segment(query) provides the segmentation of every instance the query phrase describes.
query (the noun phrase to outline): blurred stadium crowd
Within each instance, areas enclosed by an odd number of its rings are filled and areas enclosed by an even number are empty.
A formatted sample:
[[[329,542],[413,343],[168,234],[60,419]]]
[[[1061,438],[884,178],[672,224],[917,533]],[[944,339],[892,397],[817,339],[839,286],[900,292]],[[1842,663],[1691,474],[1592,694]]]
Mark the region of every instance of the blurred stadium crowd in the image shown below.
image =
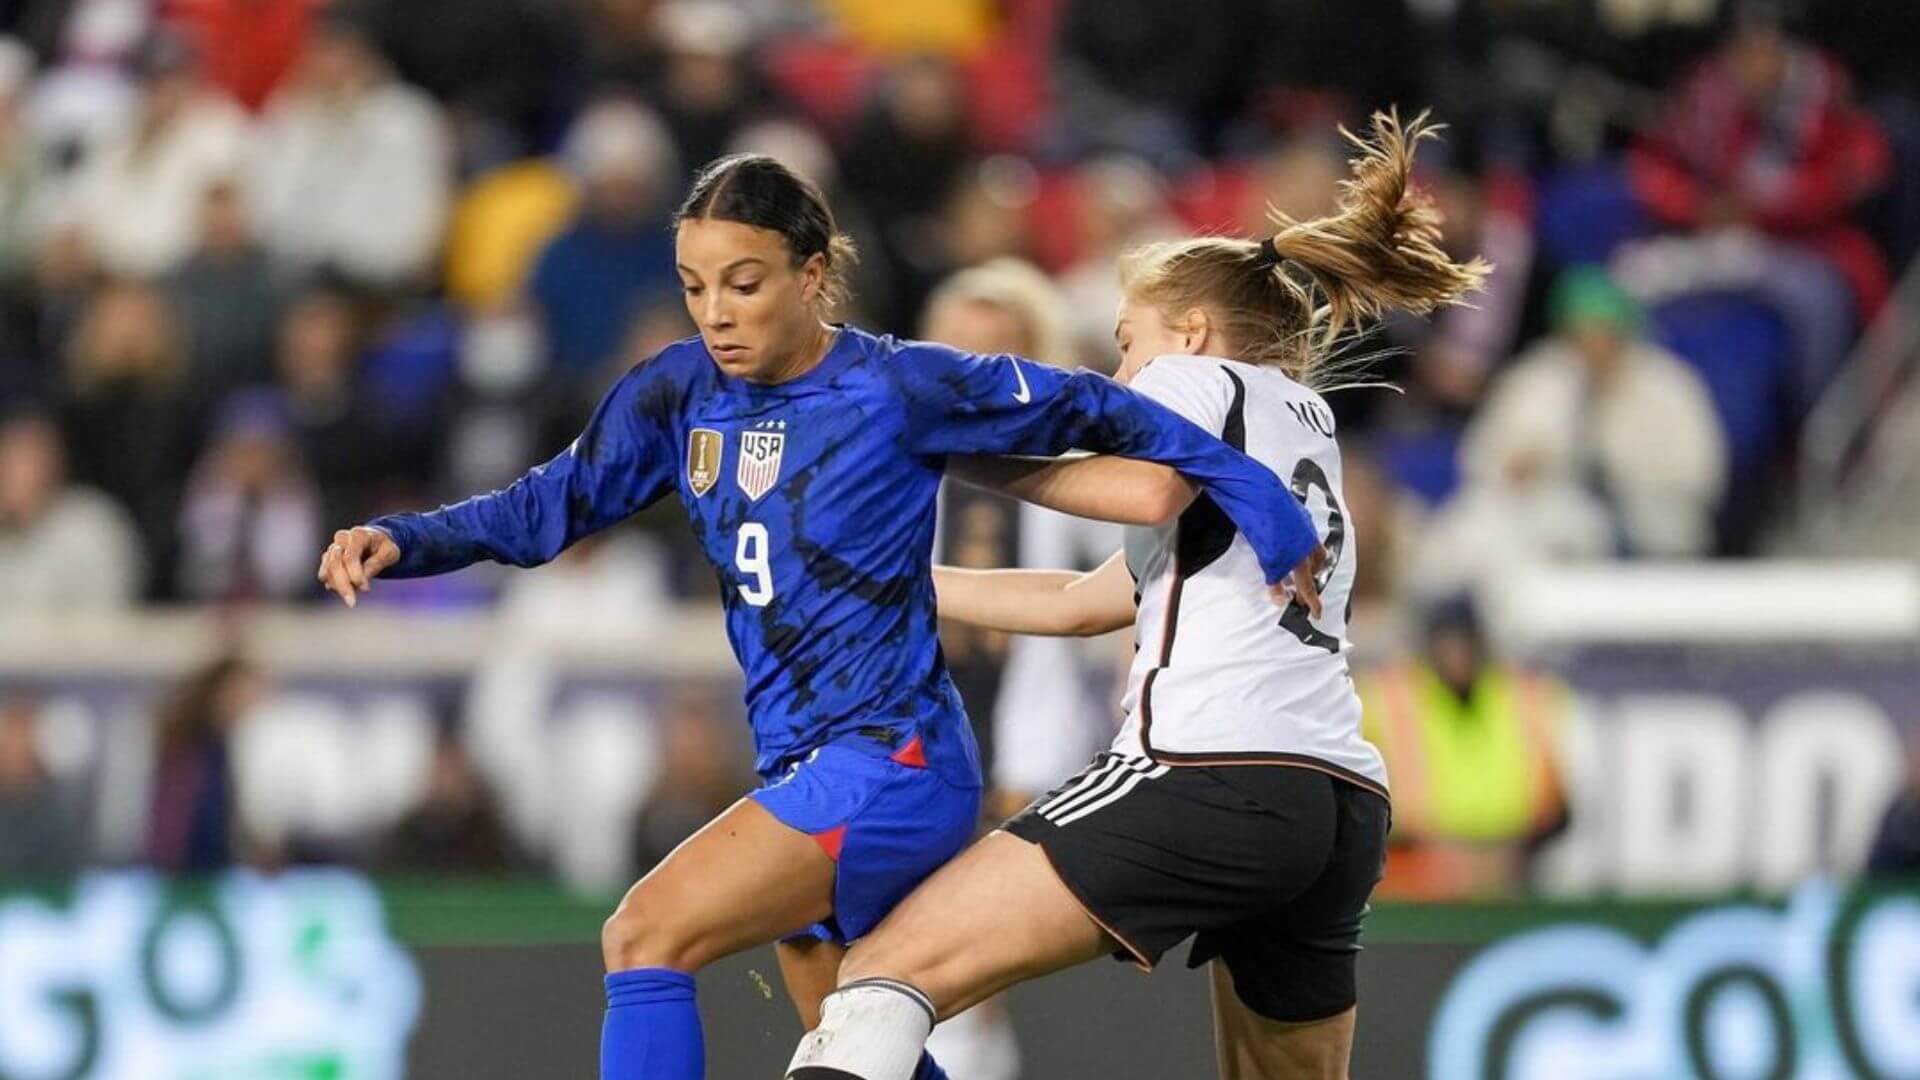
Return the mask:
[[[499,485],[565,444],[605,385],[635,360],[688,333],[665,218],[695,167],[730,150],[773,152],[822,184],[862,251],[850,322],[1068,365],[1111,367],[1116,255],[1136,242],[1199,230],[1259,233],[1272,210],[1303,218],[1331,208],[1345,167],[1334,129],[1384,105],[1432,109],[1452,128],[1425,156],[1423,181],[1448,214],[1447,244],[1498,266],[1477,307],[1379,328],[1365,388],[1334,394],[1362,563],[1358,603],[1370,724],[1401,778],[1400,833],[1507,842],[1492,861],[1435,847],[1400,880],[1442,895],[1511,886],[1524,848],[1565,817],[1551,760],[1559,692],[1546,677],[1501,666],[1456,594],[1515,562],[1763,555],[1793,495],[1788,464],[1801,426],[1920,247],[1920,42],[1910,0],[1798,6],[1781,0],[812,0],[14,0],[0,4],[0,561],[0,613],[322,602],[312,567],[334,527]],[[673,505],[570,552],[563,571],[382,583],[368,603],[565,620],[598,608],[635,621],[715,592]],[[161,712],[145,857],[189,870],[252,856],[233,817],[225,742],[261,676],[226,660],[179,685]],[[436,749],[424,805],[347,855],[387,867],[477,870],[534,866],[457,737]],[[661,711],[662,761],[619,872],[657,857],[746,785],[722,704],[689,692]],[[1064,647],[955,633],[946,650],[989,743],[994,714],[1110,713],[1099,676],[1062,690]],[[34,751],[34,702],[18,697],[0,715],[0,875],[55,872],[86,857]],[[974,565],[1097,563],[1114,539],[956,490],[945,507],[943,558]],[[1038,765],[997,765],[1002,811],[1077,765],[1098,731]],[[1459,711],[1487,717],[1494,733],[1417,751],[1420,726]],[[1464,759],[1478,782],[1452,791],[1446,770]]]

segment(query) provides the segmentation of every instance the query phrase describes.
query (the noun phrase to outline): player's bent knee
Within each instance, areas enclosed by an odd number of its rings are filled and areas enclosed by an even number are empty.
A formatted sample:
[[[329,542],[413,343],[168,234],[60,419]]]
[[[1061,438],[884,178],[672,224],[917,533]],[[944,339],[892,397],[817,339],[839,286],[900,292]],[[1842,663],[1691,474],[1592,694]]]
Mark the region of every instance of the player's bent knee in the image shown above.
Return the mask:
[[[603,961],[609,972],[646,968],[662,968],[691,973],[705,966],[713,957],[704,955],[700,936],[689,927],[641,897],[630,894],[603,924],[601,938]]]
[[[602,923],[601,942],[604,966],[609,973],[626,970],[633,966],[624,962],[626,957],[638,946],[642,929],[634,914],[624,905]]]

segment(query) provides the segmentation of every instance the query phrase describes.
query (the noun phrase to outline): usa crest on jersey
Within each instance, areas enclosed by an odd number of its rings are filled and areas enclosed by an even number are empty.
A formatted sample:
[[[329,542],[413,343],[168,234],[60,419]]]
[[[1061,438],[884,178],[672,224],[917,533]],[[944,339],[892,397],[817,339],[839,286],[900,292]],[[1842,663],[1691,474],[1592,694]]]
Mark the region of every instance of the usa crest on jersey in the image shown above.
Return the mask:
[[[751,500],[757,500],[768,492],[778,480],[784,448],[784,431],[742,431],[736,478],[739,488]]]

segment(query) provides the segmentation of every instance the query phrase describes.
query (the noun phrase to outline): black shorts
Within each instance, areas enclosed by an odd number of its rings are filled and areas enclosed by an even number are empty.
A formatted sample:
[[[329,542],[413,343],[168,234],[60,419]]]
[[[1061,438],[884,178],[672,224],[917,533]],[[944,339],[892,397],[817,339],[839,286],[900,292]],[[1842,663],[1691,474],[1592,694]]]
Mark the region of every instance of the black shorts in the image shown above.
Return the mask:
[[[1172,767],[1102,752],[1087,769],[1026,808],[1004,826],[1009,833],[1040,846],[1067,888],[1124,950],[1114,955],[1150,967],[1183,938],[1197,934],[1188,965],[1196,967],[1217,956],[1225,960],[1239,998],[1258,1014],[1280,1021],[1311,1021],[1338,1014],[1355,1004],[1355,965],[1360,927],[1369,896],[1382,875],[1390,811],[1381,795],[1311,768],[1264,765]]]

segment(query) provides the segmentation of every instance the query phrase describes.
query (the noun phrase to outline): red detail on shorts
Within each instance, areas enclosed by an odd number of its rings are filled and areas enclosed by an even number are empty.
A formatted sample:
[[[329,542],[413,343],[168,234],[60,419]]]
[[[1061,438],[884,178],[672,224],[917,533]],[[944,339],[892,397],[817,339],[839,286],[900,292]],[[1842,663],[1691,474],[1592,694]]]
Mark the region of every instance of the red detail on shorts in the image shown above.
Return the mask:
[[[813,838],[826,854],[835,862],[839,861],[847,826],[843,824],[825,832],[813,834]]]
[[[891,756],[891,760],[899,764],[914,768],[925,768],[927,764],[920,736],[915,735],[905,746]]]

